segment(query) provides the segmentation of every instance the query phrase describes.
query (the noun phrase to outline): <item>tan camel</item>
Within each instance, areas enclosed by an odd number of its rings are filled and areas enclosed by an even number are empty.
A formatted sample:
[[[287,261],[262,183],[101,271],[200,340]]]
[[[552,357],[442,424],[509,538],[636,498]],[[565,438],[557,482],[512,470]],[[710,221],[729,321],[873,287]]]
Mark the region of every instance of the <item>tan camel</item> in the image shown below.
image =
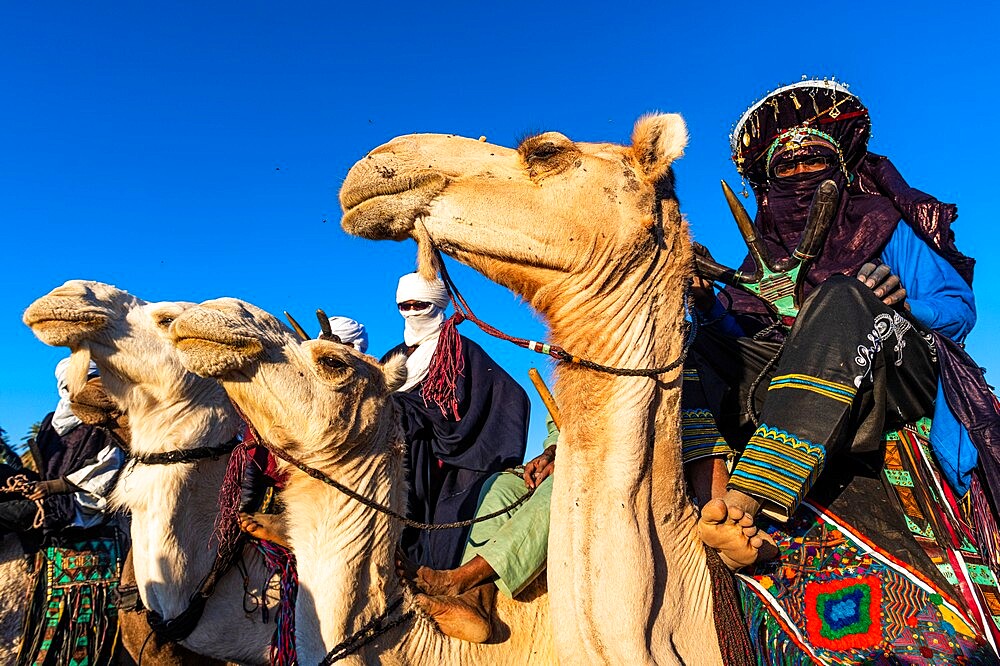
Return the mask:
[[[142,455],[207,446],[219,446],[232,439],[242,424],[229,400],[216,382],[200,378],[184,370],[166,336],[168,325],[185,306],[176,303],[150,304],[108,284],[71,280],[33,303],[24,314],[24,321],[45,344],[69,347],[73,352],[70,386],[75,393],[84,383],[88,359],[93,358],[100,369],[105,390],[128,416],[132,453]],[[154,465],[132,462],[123,471],[115,491],[115,503],[131,510],[132,559],[142,604],[168,620],[183,612],[214,561],[216,549],[209,546],[218,512],[218,496],[229,455],[225,455],[189,463]],[[261,589],[269,580],[261,555],[249,547],[243,554],[249,581],[246,592],[242,576],[232,571],[221,579],[194,631],[180,643],[199,655],[244,663],[267,663],[276,602],[273,591]],[[247,613],[244,605],[262,602],[267,604],[270,621],[263,623],[261,612]],[[138,657],[138,646],[147,636],[125,636],[128,651]]]
[[[575,142],[554,131],[526,138],[515,150],[452,135],[407,135],[378,147],[352,167],[340,193],[345,231],[374,240],[416,238],[426,259],[428,237],[446,253],[519,294],[544,316],[551,329],[551,340],[579,356],[618,368],[664,367],[681,355],[684,283],[691,271],[689,231],[679,211],[671,165],[687,144],[686,128],[680,116],[669,114],[643,117],[634,126],[631,146]],[[558,365],[555,387],[564,422],[552,495],[548,579],[558,655],[562,663],[667,664],[719,664],[721,659],[713,616],[710,579],[693,507],[686,496],[680,453],[679,419],[680,373],[677,369],[656,379],[614,376],[575,365]]]
[[[401,356],[381,365],[349,346],[325,340],[301,341],[275,318],[253,306],[234,299],[219,299],[188,310],[175,320],[170,330],[186,367],[200,375],[218,377],[226,391],[260,433],[264,441],[370,499],[401,513],[406,498],[398,415],[388,395],[405,380],[405,361]],[[296,610],[297,652],[301,664],[317,664],[331,649],[400,598],[404,603],[390,618],[414,608],[414,602],[399,580],[392,561],[402,524],[288,465],[290,476],[282,495],[286,508],[288,538],[296,555],[300,587]],[[478,645],[441,635],[430,620],[420,614],[359,650],[357,664],[537,664],[554,662],[544,582],[540,580],[516,600],[498,599],[494,633],[499,642]]]
[[[0,536],[0,664],[14,664],[20,640],[25,607],[24,600],[28,596],[31,574],[29,561],[25,556],[20,543],[15,535]]]

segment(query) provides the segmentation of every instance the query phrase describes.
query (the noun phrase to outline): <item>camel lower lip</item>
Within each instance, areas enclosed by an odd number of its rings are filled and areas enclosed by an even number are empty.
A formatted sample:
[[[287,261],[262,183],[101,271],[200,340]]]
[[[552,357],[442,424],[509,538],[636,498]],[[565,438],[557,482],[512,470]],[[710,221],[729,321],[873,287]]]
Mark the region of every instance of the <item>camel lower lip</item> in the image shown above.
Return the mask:
[[[368,178],[363,185],[344,190],[340,196],[343,209],[346,214],[364,204],[372,202],[378,199],[395,196],[414,190],[418,190],[433,182],[440,182],[442,178],[440,174],[434,173],[426,173],[411,176],[387,178],[382,177],[374,178]]]
[[[247,352],[256,353],[258,345],[256,340],[252,338],[240,339],[235,339],[222,341],[194,336],[176,338],[175,343],[176,347],[182,351],[194,348],[200,348],[209,347],[228,350],[234,352]]]
[[[104,321],[99,317],[83,317],[74,319],[58,318],[45,318],[27,322],[30,327],[34,330],[45,330],[64,327],[68,325],[79,326],[94,327],[102,325]]]

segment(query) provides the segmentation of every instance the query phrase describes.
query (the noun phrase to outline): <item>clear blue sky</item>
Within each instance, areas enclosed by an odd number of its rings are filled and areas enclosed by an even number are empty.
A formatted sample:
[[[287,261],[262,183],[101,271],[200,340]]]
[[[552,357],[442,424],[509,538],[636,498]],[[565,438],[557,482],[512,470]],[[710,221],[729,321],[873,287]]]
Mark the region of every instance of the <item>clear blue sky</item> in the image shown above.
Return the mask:
[[[338,187],[353,161],[399,133],[452,132],[511,146],[526,131],[556,129],[575,139],[627,141],[635,118],[650,110],[676,111],[686,116],[691,138],[686,157],[676,164],[681,202],[696,236],[724,262],[736,263],[745,253],[719,191],[719,178],[738,184],[726,142],[731,126],[748,105],[769,89],[807,74],[845,79],[870,108],[875,128],[871,148],[890,156],[911,184],[959,205],[958,247],[977,258],[979,322],[968,346],[994,382],[1000,377],[997,289],[999,237],[996,216],[998,64],[994,30],[1000,19],[997,3],[868,3],[823,9],[813,19],[803,4],[788,4],[778,12],[754,3],[405,3],[243,2],[44,2],[6,3],[0,14],[0,214],[4,284],[0,294],[0,335],[6,355],[0,380],[0,424],[17,443],[57,402],[52,370],[65,351],[40,344],[19,320],[28,303],[70,278],[107,281],[149,301],[240,297],[277,314],[288,309],[312,331],[316,307],[362,320],[370,328],[372,353],[379,354],[400,340],[402,325],[392,300],[397,276],[413,268],[414,244],[376,244],[346,236],[339,228]],[[542,325],[514,296],[466,270],[454,270],[466,295],[485,319],[526,337],[543,337]],[[527,386],[527,369],[543,357],[484,338],[467,323],[461,326]],[[531,451],[537,451],[543,428],[541,404],[534,400]]]

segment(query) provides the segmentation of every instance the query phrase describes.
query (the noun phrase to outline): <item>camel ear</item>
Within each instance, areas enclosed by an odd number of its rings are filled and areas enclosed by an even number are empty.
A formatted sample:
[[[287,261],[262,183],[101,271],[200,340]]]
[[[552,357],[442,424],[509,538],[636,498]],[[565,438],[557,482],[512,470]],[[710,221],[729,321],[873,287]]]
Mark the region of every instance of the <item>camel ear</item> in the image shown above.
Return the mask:
[[[688,136],[685,122],[679,114],[650,114],[640,118],[635,124],[632,139],[632,148],[637,161],[649,180],[655,181],[662,177],[673,162],[682,156],[688,141]]]
[[[395,392],[405,383],[407,378],[406,357],[404,354],[397,354],[386,361],[382,366],[382,370],[384,374],[387,387],[389,393]]]

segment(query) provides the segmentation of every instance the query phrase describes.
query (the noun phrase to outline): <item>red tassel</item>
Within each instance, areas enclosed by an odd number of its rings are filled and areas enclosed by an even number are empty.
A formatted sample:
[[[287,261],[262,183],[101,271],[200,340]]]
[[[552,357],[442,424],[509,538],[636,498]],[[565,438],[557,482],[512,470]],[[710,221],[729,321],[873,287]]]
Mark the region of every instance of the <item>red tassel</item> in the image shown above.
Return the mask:
[[[981,555],[993,572],[1000,572],[1000,537],[996,519],[988,498],[980,483],[978,469],[972,475],[969,493],[970,517],[977,539],[977,545]]]
[[[215,529],[212,540],[217,543],[220,552],[227,552],[235,548],[240,532],[238,520],[238,515],[242,496],[241,483],[250,457],[249,448],[254,441],[248,429],[244,434],[243,441],[232,451],[219,493],[219,505],[220,509],[215,525]]]
[[[460,420],[458,409],[457,386],[458,377],[464,375],[464,361],[461,338],[457,331],[457,325],[465,319],[460,313],[456,312],[446,321],[441,330],[436,348],[429,367],[428,375],[423,384],[421,392],[425,405],[435,403],[447,419],[450,412],[456,421]]]

